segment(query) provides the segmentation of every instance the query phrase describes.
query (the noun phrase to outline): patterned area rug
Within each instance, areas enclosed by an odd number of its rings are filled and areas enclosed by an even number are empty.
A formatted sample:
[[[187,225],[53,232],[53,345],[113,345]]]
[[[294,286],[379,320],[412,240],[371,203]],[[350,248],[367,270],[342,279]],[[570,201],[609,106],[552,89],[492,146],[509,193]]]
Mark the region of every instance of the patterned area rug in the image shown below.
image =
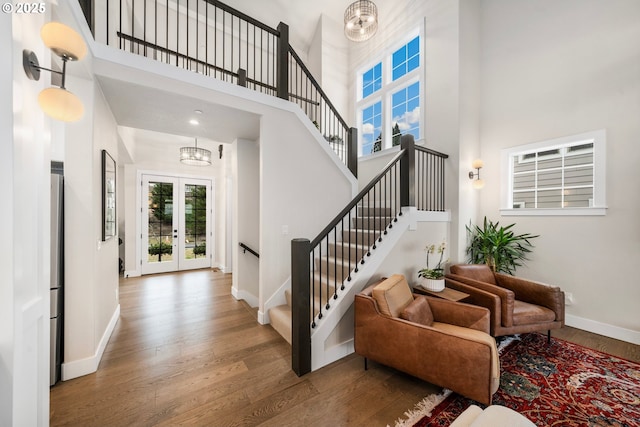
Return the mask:
[[[539,426],[591,426],[640,427],[640,364],[615,357],[555,338],[548,345],[546,335],[538,334],[522,334],[520,338],[508,344],[501,352],[501,377],[500,388],[493,398],[493,403],[511,408],[522,414]],[[434,426],[447,426],[474,401],[462,397],[455,393],[449,393],[442,402],[426,409],[422,414],[431,413],[412,425],[419,427]]]

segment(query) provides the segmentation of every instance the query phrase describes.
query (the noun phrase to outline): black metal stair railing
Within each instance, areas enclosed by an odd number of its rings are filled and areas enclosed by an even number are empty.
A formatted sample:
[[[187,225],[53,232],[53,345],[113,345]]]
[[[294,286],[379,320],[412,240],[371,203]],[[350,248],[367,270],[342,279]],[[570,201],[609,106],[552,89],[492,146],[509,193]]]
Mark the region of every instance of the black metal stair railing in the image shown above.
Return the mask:
[[[311,331],[335,302],[351,278],[352,272],[356,274],[402,213],[402,207],[416,206],[420,210],[444,211],[444,162],[448,155],[416,146],[412,135],[406,135],[402,137],[401,149],[384,168],[312,241],[305,239],[293,239],[291,246],[292,280],[292,367],[299,376],[311,371]]]
[[[357,132],[345,122],[300,58],[289,44],[289,32],[287,24],[281,23],[274,29],[247,15],[217,0],[176,0],[172,2],[160,0],[108,0],[104,3],[93,0],[79,0],[96,40],[121,49],[234,84],[238,84],[259,92],[282,98],[298,104],[316,126],[341,161],[357,176]]]

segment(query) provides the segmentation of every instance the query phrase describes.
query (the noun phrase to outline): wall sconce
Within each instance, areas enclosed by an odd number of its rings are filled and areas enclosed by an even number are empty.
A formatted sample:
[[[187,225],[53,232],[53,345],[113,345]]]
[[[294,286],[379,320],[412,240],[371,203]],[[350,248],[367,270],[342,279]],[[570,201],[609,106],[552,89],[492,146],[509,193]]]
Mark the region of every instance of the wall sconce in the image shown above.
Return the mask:
[[[480,170],[484,165],[482,159],[475,159],[472,164],[472,168],[476,169],[476,172],[470,171],[468,175],[469,179],[473,180],[473,189],[482,189],[485,185],[484,181],[480,177]]]
[[[68,122],[77,121],[83,116],[84,108],[81,100],[65,88],[66,72],[66,65],[68,61],[74,61],[82,59],[86,54],[86,46],[81,36],[75,31],[66,25],[56,22],[50,22],[43,26],[41,33],[41,37],[45,45],[62,60],[62,72],[41,67],[35,53],[29,50],[23,50],[23,67],[28,78],[32,80],[39,80],[41,70],[47,71],[61,75],[61,87],[52,87],[44,89],[38,96],[39,105],[46,114],[55,119]]]

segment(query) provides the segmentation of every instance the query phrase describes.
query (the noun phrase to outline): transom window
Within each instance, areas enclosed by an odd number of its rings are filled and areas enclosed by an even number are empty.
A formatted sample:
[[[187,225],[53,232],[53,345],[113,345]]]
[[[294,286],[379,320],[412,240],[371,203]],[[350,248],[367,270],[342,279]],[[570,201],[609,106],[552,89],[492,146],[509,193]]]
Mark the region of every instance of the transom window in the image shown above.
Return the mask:
[[[392,79],[395,81],[413,70],[418,68],[420,64],[420,51],[419,46],[420,44],[419,35],[412,40],[394,52],[392,56]]]
[[[508,181],[506,192],[503,196],[503,214],[511,215],[526,214],[530,215],[551,214],[604,214],[605,203],[604,194],[604,180],[605,132],[602,130],[528,145],[507,150],[502,153]]]
[[[422,117],[421,108],[421,39],[418,29],[405,38],[403,43],[397,44],[374,63],[358,73],[358,87],[356,108],[359,131],[359,156],[367,155],[399,144],[402,134],[412,133],[416,140],[420,139]]]
[[[378,90],[382,88],[382,63],[380,62],[373,67],[367,71],[362,75],[362,98],[365,98]]]

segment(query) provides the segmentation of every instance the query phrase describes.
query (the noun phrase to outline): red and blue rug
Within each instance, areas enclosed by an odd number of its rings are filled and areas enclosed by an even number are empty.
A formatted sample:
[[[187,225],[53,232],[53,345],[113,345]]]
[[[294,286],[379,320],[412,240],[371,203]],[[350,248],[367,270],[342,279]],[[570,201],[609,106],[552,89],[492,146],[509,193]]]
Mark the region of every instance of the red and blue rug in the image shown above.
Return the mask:
[[[593,426],[640,427],[640,364],[619,358],[555,338],[548,345],[546,335],[533,333],[522,335],[507,345],[501,352],[501,380],[499,389],[493,398],[493,404],[505,406],[522,414],[539,426]],[[423,417],[413,425],[417,427],[436,426],[447,426],[471,404],[478,404],[453,392],[433,408],[425,408],[431,415]]]

